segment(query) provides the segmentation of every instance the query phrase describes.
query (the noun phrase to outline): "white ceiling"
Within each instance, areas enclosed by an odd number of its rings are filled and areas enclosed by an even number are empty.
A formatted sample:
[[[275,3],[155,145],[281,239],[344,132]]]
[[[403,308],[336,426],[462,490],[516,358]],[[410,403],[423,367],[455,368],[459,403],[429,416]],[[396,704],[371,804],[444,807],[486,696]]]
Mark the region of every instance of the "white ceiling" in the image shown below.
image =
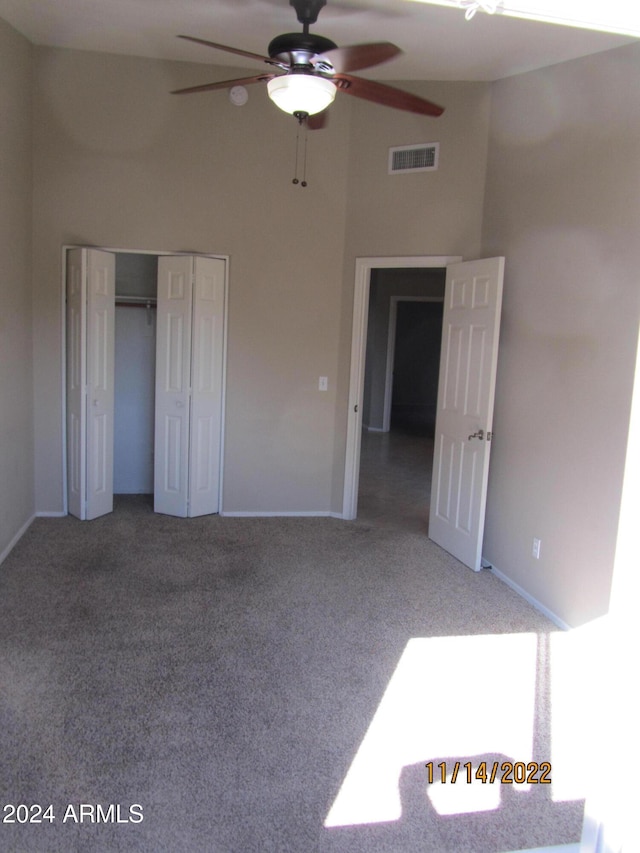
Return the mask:
[[[326,36],[340,45],[386,40],[399,45],[405,54],[386,64],[358,74],[382,80],[492,80],[625,44],[634,39],[620,35],[477,13],[471,21],[466,21],[462,10],[406,0],[329,0],[312,32]],[[248,68],[257,72],[263,67],[253,61],[177,39],[176,34],[187,34],[265,55],[269,41],[280,33],[302,30],[287,0],[0,0],[0,16],[36,44]]]

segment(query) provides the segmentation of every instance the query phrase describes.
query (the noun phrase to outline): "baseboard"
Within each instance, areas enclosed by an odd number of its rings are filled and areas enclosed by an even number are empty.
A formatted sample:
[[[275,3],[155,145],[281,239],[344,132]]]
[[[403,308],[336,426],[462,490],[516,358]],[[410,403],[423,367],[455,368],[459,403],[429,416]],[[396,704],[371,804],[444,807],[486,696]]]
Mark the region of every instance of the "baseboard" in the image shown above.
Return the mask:
[[[26,532],[36,516],[34,513],[22,526],[13,537],[9,543],[0,554],[0,564],[5,560],[11,551]]]
[[[571,626],[566,623],[562,619],[531,595],[522,587],[494,566],[496,565],[489,564],[490,569],[493,574],[510,587],[555,624],[563,630],[571,630]]]
[[[580,843],[573,843],[571,844],[560,845],[549,847],[544,847],[532,849],[528,848],[520,853],[580,853],[581,847]]]
[[[68,513],[61,511],[40,511],[35,513],[35,517],[41,517],[54,518],[65,517]]]
[[[343,518],[341,514],[335,513],[328,511],[223,511],[218,514],[223,517],[240,517],[245,518],[254,517],[258,518],[263,517],[324,517]]]

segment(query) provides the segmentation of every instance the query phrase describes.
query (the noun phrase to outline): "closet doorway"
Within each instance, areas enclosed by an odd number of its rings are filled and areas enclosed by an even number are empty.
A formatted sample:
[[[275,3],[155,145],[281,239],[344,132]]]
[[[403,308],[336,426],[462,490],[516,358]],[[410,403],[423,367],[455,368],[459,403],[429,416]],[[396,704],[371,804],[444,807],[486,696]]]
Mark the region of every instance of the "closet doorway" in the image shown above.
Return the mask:
[[[113,492],[117,494],[154,494],[154,447],[157,295],[158,257],[154,254],[122,253],[115,254],[115,337],[114,360],[114,433]]]
[[[227,287],[227,259],[213,256],[176,255],[76,248],[66,251],[66,445],[68,512],[85,521],[113,511],[113,494],[154,494],[154,511],[183,517],[219,513],[221,496]]]

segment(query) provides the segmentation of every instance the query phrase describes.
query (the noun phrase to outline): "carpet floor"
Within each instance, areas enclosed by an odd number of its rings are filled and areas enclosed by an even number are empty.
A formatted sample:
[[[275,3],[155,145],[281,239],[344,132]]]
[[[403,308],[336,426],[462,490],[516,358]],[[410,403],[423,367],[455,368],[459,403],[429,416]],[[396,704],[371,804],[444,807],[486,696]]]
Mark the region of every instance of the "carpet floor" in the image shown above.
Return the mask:
[[[461,778],[472,765],[550,761],[550,705],[544,645],[556,627],[489,572],[471,572],[426,538],[426,506],[401,488],[416,466],[404,450],[380,441],[364,448],[360,517],[354,523],[324,518],[172,518],[154,514],[148,496],[120,496],[113,514],[93,521],[37,518],[0,569],[0,749],[3,822],[0,826],[0,849],[14,853],[73,851],[205,851],[209,853],[414,853],[492,853],[579,841],[583,810],[582,801],[554,802],[551,785],[452,784],[450,776],[457,761]],[[480,806],[444,805],[437,798],[464,797],[471,789],[498,799]],[[432,762],[436,777],[429,786],[425,762]],[[380,473],[385,458],[395,473]],[[443,764],[449,779],[437,785]]]

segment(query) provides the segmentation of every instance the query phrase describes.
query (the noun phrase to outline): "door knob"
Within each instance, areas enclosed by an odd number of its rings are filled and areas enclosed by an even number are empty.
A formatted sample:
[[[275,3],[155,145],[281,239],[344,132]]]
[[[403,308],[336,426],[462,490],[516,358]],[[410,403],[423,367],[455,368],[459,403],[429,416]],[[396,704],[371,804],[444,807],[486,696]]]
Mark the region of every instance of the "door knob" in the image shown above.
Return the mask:
[[[474,438],[478,438],[479,440],[483,440],[484,438],[484,433],[483,429],[479,429],[479,430],[472,434],[468,436],[469,441],[470,440]]]

